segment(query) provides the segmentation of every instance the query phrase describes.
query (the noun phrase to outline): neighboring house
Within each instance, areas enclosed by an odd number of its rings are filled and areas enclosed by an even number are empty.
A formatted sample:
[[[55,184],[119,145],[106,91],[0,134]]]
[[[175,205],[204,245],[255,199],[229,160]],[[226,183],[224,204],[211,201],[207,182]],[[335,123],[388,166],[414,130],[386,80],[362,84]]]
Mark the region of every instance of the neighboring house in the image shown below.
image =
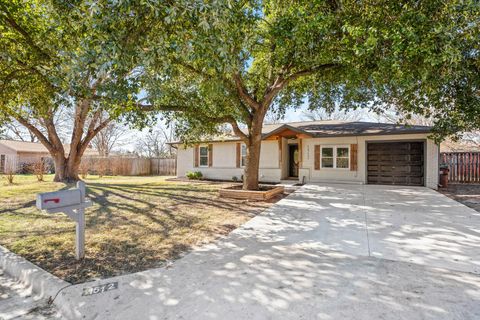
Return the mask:
[[[329,182],[425,186],[434,189],[438,187],[439,147],[433,140],[428,138],[432,128],[425,126],[407,126],[392,124],[361,122],[313,121],[266,125],[263,129],[263,137],[260,160],[260,180],[264,182],[279,182],[285,179],[292,179],[301,182]],[[246,148],[240,139],[234,136],[226,136],[186,148],[179,142],[171,143],[178,146],[177,161],[177,175],[181,177],[190,171],[199,171],[208,179],[230,180],[242,177],[246,153]]]
[[[0,173],[4,172],[8,169],[19,170],[24,164],[31,164],[41,159],[50,158],[50,155],[47,149],[41,143],[12,140],[0,140]],[[84,155],[98,155],[98,152],[90,148],[85,151]],[[65,153],[69,154],[69,145],[64,145]]]

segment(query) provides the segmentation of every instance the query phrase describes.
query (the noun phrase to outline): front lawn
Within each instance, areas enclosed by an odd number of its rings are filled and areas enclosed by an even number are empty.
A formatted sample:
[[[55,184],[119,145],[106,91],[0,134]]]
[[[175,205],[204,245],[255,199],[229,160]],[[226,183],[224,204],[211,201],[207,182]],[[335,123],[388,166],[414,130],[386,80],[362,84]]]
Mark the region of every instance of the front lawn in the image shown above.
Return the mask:
[[[89,177],[85,180],[87,184],[87,194],[95,205],[86,211],[86,258],[81,262],[76,261],[74,255],[75,224],[63,214],[45,214],[35,208],[35,193],[52,191],[70,187],[64,184],[52,182],[52,176],[46,176],[46,182],[37,182],[35,176],[16,176],[14,185],[7,185],[5,179],[0,180],[0,244],[65,280],[74,283],[82,282],[95,278],[103,278],[143,270],[160,266],[169,260],[174,259],[194,246],[209,242],[220,236],[226,234],[272,204],[219,198],[218,189],[224,185],[217,183],[197,183],[165,181],[165,177]]]

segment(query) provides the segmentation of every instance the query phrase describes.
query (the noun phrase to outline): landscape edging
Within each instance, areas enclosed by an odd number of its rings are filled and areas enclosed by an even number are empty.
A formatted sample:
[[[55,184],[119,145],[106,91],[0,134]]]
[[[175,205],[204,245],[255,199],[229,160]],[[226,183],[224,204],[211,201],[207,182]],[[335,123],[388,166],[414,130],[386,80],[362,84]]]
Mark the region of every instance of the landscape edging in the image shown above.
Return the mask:
[[[30,262],[24,258],[10,251],[4,247],[0,245],[0,268],[9,276],[20,282],[24,285],[40,298],[54,298],[57,293],[63,288],[70,285],[70,283],[60,279]]]

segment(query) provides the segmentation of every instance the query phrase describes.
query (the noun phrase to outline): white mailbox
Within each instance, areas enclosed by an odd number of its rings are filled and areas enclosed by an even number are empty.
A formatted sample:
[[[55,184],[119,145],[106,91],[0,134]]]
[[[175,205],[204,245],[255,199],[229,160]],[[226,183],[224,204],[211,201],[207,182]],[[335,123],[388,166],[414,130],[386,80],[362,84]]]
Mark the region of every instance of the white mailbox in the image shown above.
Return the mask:
[[[76,258],[80,259],[84,258],[85,246],[85,218],[84,209],[92,205],[90,201],[85,201],[85,184],[82,180],[77,183],[77,189],[59,191],[55,192],[42,193],[37,195],[36,204],[37,208],[41,210],[45,210],[49,213],[57,213],[62,212],[68,215],[73,220],[76,222]]]
[[[82,196],[81,192],[78,188],[73,190],[69,190],[53,192],[38,194],[37,197],[36,205],[38,209],[43,210],[53,209],[72,206],[75,205],[80,205]]]

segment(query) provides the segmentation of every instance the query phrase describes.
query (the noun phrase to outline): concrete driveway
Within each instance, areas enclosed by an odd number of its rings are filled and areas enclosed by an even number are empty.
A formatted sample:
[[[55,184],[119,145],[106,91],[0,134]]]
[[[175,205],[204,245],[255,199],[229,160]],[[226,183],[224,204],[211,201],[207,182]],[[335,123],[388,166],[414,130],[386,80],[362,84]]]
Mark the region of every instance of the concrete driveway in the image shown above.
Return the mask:
[[[55,301],[67,317],[89,319],[359,319],[480,319],[480,217],[478,213],[434,191],[427,188],[333,185],[306,185],[230,234],[227,238],[192,252],[168,267],[70,287],[60,293]],[[81,296],[83,288],[113,281],[118,282],[118,289],[90,296]]]

